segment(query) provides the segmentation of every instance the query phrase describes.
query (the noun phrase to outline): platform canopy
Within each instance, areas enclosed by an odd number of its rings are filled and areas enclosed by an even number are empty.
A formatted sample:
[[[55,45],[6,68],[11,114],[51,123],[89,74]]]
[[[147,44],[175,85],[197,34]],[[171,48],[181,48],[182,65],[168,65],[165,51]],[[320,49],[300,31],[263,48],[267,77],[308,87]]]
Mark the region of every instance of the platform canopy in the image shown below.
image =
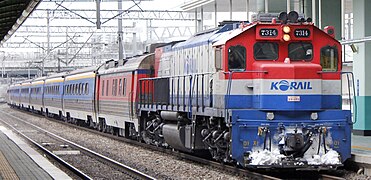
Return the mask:
[[[42,0],[1,0],[0,3],[0,44],[2,44],[8,39],[9,39],[25,20],[29,15],[41,1]]]
[[[206,12],[214,12],[215,10],[215,3],[216,3],[218,7],[217,11],[220,12],[227,12],[231,11],[229,6],[230,2],[229,0],[193,0],[187,2],[181,6],[182,10],[187,11],[193,11],[198,8],[203,7],[203,11]],[[234,12],[245,12],[246,10],[246,5],[248,1],[250,7],[256,7],[257,3],[261,3],[254,0],[249,0],[251,1],[245,0],[233,0],[232,3],[232,8]],[[262,5],[264,4],[262,1]]]

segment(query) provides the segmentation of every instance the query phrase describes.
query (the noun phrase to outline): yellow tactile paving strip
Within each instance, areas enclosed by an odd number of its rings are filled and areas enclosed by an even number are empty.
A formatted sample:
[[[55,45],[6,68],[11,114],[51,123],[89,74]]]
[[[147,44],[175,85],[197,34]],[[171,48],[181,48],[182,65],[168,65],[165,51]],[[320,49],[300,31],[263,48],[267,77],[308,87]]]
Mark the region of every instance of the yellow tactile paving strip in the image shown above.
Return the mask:
[[[0,152],[0,174],[2,179],[7,180],[19,180],[18,176],[17,175],[1,151]]]
[[[371,151],[371,148],[367,147],[359,146],[352,146],[352,149],[359,149],[369,151]]]

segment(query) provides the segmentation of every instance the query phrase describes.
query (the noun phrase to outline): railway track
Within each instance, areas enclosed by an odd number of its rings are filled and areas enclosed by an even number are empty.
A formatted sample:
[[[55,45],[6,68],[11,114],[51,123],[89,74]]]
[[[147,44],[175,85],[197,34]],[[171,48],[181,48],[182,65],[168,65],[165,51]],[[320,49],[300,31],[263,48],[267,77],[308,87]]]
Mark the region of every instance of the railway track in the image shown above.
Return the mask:
[[[49,120],[81,130],[90,132],[96,134],[123,142],[148,149],[165,153],[174,156],[192,161],[206,165],[236,174],[242,178],[255,179],[270,179],[275,180],[279,179],[298,178],[303,179],[303,177],[309,177],[309,179],[319,179],[334,180],[338,180],[345,179],[340,177],[332,175],[326,174],[317,173],[303,176],[301,173],[294,175],[292,173],[288,178],[287,174],[282,175],[282,173],[276,174],[278,173],[271,173],[267,172],[261,173],[239,168],[234,166],[222,164],[214,161],[198,157],[188,154],[176,151],[172,149],[166,149],[142,143],[135,140],[128,139],[110,134],[105,133],[101,132],[95,130],[62,121],[52,118],[46,118]],[[40,117],[45,118],[44,116],[35,114],[29,112],[19,111],[20,112]]]
[[[85,164],[98,165],[102,169],[112,168],[120,178],[131,179],[155,179],[155,178],[140,171],[100,154],[80,145],[68,140],[64,138],[32,124],[26,121],[19,117],[10,114],[0,110],[0,114],[1,113],[7,116],[1,116],[0,120],[14,131],[23,137],[32,144],[41,150],[50,157],[51,157],[75,174],[77,176],[83,179],[96,179],[101,177],[93,175],[88,175],[92,173],[88,170],[83,168],[82,169],[75,167],[74,163],[68,163],[72,158],[74,162],[81,162],[78,164]],[[34,135],[36,130],[36,134],[41,134],[44,136],[49,136],[51,138],[47,141],[54,141],[52,142],[38,142],[28,135],[27,135],[21,131],[33,132]],[[32,130],[19,129],[20,125],[14,126],[8,122],[10,118],[16,119],[18,123],[21,122],[34,129]],[[87,159],[87,163],[83,161]],[[75,157],[71,158],[71,155]],[[45,137],[42,139],[46,139]],[[56,141],[50,140],[52,139]]]

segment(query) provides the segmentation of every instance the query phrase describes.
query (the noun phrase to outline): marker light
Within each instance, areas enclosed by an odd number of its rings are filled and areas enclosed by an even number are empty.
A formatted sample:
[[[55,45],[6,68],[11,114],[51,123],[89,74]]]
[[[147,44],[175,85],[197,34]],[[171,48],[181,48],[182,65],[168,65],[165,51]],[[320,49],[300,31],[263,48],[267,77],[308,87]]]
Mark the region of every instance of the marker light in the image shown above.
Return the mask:
[[[286,34],[283,35],[283,40],[286,41],[290,41],[291,39],[290,35]]]
[[[269,112],[266,114],[266,118],[269,120],[273,120],[274,118],[274,113],[273,112]]]
[[[317,120],[318,118],[318,113],[314,112],[312,113],[311,114],[311,119],[313,120]]]
[[[289,33],[291,30],[289,26],[284,26],[283,29],[284,34],[285,33]]]

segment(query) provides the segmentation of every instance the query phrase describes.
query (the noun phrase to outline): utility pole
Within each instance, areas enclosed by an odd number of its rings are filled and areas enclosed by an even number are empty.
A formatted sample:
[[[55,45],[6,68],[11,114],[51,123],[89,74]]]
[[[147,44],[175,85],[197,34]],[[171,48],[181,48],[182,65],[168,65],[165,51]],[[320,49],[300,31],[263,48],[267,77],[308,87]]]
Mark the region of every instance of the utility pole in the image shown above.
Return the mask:
[[[42,64],[42,69],[41,76],[45,75],[44,74],[44,71],[45,61],[47,57],[48,59],[50,55],[50,15],[49,17],[50,12],[51,11],[47,10],[47,53],[46,58],[44,58],[43,57]]]
[[[102,0],[96,0],[96,14],[97,22],[96,23],[97,29],[101,29],[100,14],[100,1]]]
[[[118,43],[119,47],[118,45],[119,51],[119,60],[123,59],[124,58],[123,55],[123,51],[124,49],[123,44],[122,40],[123,42],[123,37],[122,20],[122,0],[118,0],[118,13],[120,14],[118,18]]]

